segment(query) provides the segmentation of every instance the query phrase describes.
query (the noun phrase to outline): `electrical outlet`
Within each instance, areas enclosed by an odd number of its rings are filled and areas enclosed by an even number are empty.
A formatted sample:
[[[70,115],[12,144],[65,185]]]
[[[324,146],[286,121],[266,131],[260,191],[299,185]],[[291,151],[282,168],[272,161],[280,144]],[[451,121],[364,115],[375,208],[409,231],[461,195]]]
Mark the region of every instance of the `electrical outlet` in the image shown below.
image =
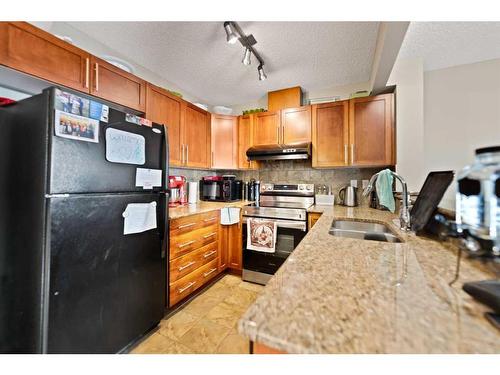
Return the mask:
[[[358,187],[358,181],[356,180],[351,180],[350,182],[351,186],[356,187]]]
[[[363,180],[362,181],[362,188],[365,189],[368,185],[369,184],[369,180],[365,180],[367,179]]]

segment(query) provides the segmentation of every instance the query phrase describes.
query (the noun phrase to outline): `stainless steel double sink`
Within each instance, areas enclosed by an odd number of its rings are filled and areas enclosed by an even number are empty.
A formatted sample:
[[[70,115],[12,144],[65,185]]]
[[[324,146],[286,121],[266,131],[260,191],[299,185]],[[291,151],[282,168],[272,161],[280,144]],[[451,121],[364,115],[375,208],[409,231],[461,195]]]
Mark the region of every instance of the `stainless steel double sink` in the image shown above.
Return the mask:
[[[376,222],[359,221],[351,220],[334,220],[328,234],[339,237],[346,237],[358,239],[395,243],[400,243],[403,241],[399,238],[384,224]]]

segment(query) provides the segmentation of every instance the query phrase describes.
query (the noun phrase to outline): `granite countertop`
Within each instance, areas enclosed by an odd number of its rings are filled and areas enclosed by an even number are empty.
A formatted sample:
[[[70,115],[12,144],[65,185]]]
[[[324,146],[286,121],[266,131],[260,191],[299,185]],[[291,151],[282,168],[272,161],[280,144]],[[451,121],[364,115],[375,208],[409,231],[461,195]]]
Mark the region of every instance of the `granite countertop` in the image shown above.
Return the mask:
[[[456,248],[451,245],[400,231],[392,221],[398,217],[390,212],[361,207],[351,208],[336,206],[313,206],[309,212],[323,212],[320,218],[242,317],[238,325],[239,331],[251,340],[290,353],[500,353],[500,331],[494,328],[482,315],[487,309],[461,290],[462,284],[467,281],[499,278],[498,268],[469,259],[462,259],[460,278],[451,288],[448,284],[454,277],[456,260]],[[389,243],[335,237],[328,234],[332,220],[341,218],[376,221],[388,224],[404,243]]]
[[[226,207],[242,207],[249,204],[254,203],[246,200],[241,201],[229,202],[212,202],[200,201],[195,204],[189,204],[172,208],[173,207],[169,207],[169,219],[173,219],[202,213],[220,209]]]

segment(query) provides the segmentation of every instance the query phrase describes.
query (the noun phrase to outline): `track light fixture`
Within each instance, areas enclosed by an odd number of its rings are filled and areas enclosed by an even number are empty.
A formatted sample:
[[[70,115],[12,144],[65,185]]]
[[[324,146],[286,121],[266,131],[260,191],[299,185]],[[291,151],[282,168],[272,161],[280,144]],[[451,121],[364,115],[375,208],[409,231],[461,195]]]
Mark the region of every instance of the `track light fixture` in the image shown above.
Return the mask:
[[[227,21],[225,22],[224,23],[224,27],[226,32],[227,38],[226,36],[227,43],[231,44],[235,44],[238,39],[238,37],[234,32],[232,29],[231,23]]]
[[[267,78],[267,76],[264,71],[262,64],[258,66],[258,76],[260,81],[266,80]]]
[[[244,65],[251,65],[251,59],[252,53],[259,64],[258,67],[258,76],[260,81],[267,79],[267,75],[265,73],[263,68],[264,64],[263,60],[256,50],[253,47],[257,42],[251,33],[247,37],[237,23],[233,21],[224,21],[224,28],[226,32],[227,37],[226,39],[228,43],[233,44],[238,40],[239,40],[242,46],[245,47],[244,55],[242,61]]]
[[[247,47],[246,46],[244,56],[242,62],[245,65],[250,65],[251,63],[251,50]]]

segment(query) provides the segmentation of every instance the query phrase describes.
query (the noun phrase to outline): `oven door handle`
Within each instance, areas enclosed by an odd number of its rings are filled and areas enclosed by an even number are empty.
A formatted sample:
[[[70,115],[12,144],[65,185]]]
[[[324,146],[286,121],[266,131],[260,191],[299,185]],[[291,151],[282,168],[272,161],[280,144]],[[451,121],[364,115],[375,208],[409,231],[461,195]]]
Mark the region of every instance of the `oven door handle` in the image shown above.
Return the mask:
[[[278,228],[280,228],[297,229],[303,231],[307,231],[307,226],[306,222],[301,221],[283,220],[268,219],[264,218],[255,217],[255,218],[264,220],[274,222],[276,223]],[[243,220],[246,225],[246,219],[251,218],[247,216],[243,216]]]

